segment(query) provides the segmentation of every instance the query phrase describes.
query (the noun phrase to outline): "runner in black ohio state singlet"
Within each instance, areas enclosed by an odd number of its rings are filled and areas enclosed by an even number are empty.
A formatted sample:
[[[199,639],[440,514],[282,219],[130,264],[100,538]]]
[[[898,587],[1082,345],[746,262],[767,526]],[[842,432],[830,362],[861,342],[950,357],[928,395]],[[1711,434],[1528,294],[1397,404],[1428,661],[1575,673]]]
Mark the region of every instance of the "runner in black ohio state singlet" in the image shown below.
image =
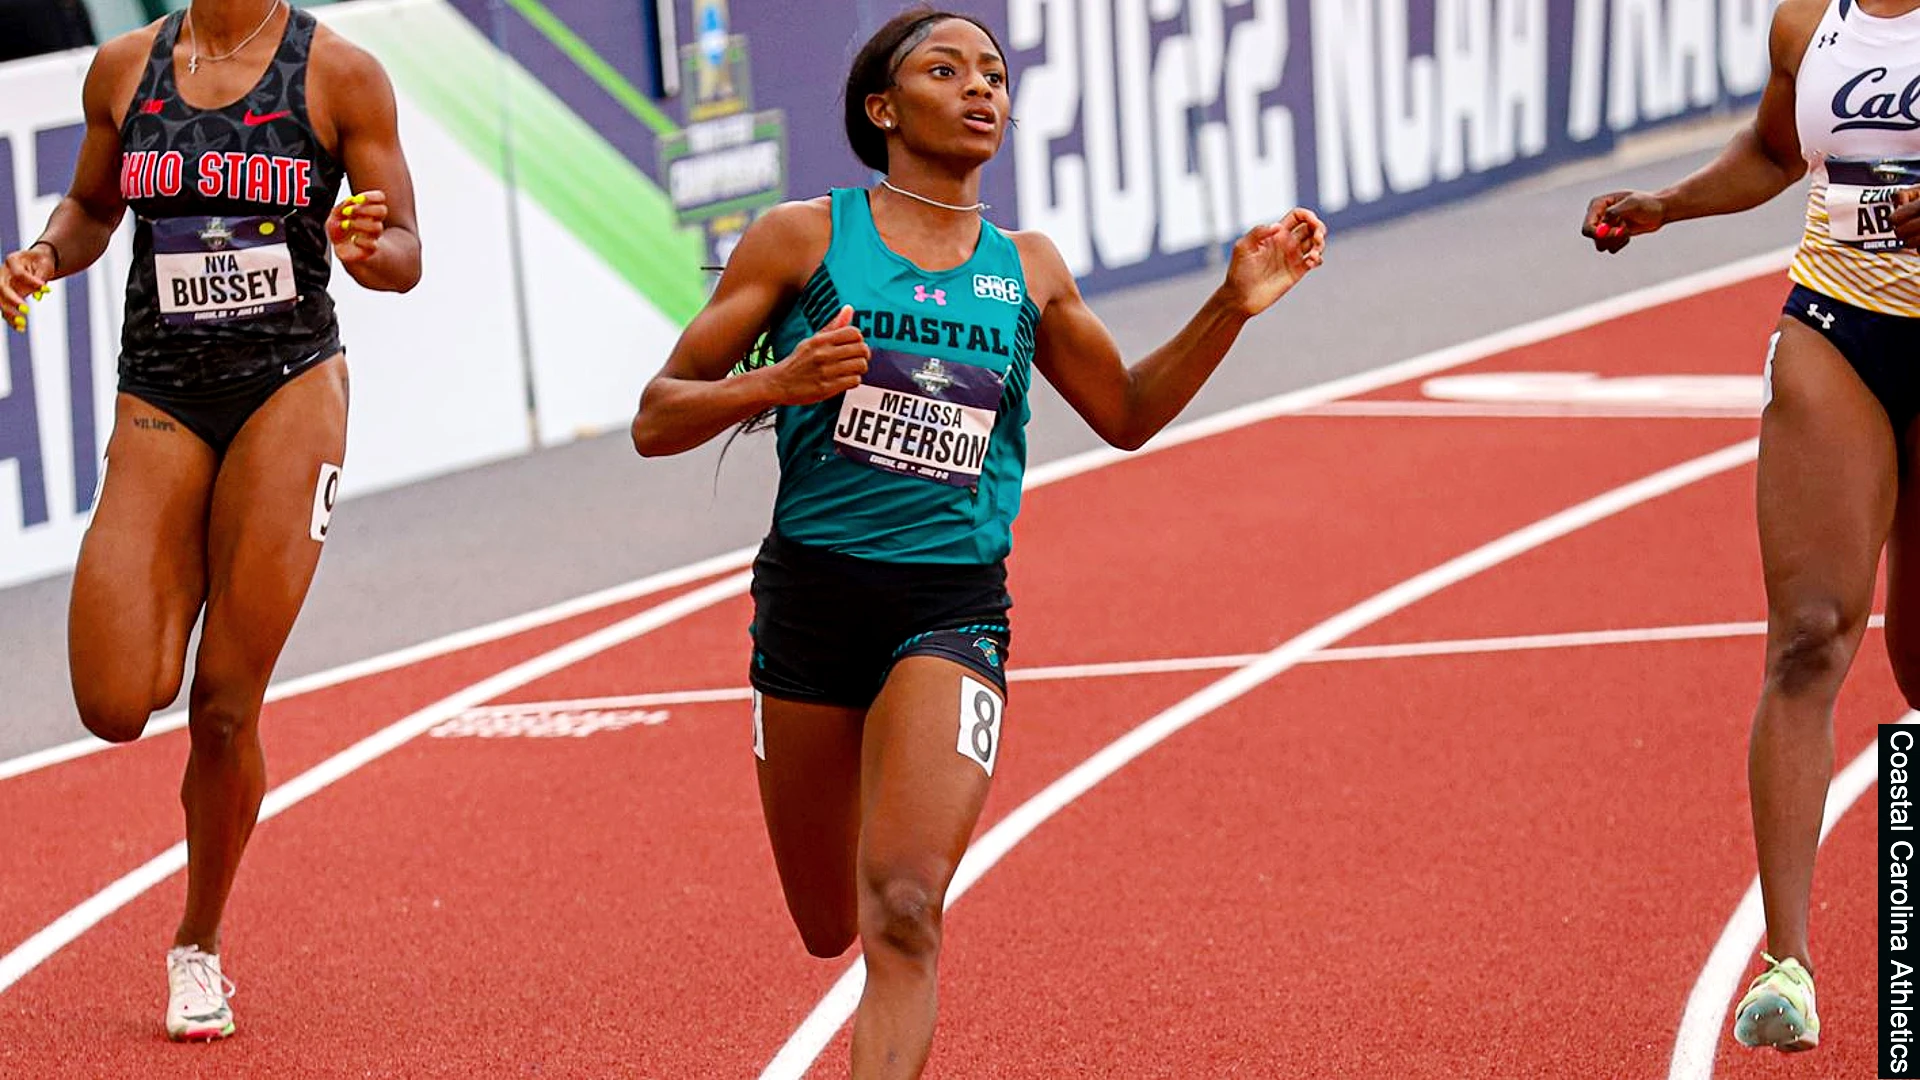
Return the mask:
[[[185,14],[177,12],[163,23],[122,128],[121,192],[135,217],[133,268],[127,291],[120,374],[124,384],[183,389],[212,387],[279,368],[283,373],[340,352],[339,332],[328,284],[331,268],[325,224],[342,182],[343,168],[316,138],[307,111],[307,70],[316,21],[310,13],[294,9],[273,62],[249,94],[221,109],[197,109],[182,101],[175,80],[173,54]]]

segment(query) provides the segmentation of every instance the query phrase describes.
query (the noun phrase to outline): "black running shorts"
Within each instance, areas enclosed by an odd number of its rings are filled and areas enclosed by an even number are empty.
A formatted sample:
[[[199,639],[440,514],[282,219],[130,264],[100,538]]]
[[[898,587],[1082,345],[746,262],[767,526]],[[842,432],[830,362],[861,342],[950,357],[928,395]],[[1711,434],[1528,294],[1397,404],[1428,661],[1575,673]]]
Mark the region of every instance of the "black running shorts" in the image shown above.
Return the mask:
[[[870,707],[896,661],[909,656],[938,656],[970,669],[1006,695],[1005,669],[1010,643],[1005,565],[895,563],[864,559],[792,542],[774,532],[766,538],[754,563],[751,684],[764,695],[789,700],[862,708]]]

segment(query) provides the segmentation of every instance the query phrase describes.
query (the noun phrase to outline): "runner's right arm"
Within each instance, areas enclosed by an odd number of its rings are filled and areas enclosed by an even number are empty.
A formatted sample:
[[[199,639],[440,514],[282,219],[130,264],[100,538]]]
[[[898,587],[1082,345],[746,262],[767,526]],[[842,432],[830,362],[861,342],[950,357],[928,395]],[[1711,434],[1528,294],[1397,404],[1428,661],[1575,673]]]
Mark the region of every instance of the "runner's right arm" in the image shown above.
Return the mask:
[[[1776,196],[1803,176],[1807,167],[1800,151],[1795,111],[1795,88],[1798,66],[1825,11],[1826,0],[1786,0],[1775,11],[1770,33],[1771,73],[1752,123],[1742,129],[1713,161],[1661,192],[1616,191],[1595,198],[1588,205],[1581,234],[1594,239],[1597,249],[1616,253],[1635,235],[1653,232],[1666,224],[1699,217],[1741,212],[1759,206]]]
[[[736,424],[776,406],[822,401],[858,384],[870,353],[859,330],[851,326],[852,308],[843,308],[828,325],[778,363],[727,378],[734,365],[747,354],[774,316],[795,298],[826,251],[831,226],[820,204],[793,203],[775,208],[748,228],[729,260],[713,296],[682,334],[661,372],[646,387],[630,430],[635,448],[642,456],[663,456],[691,450]]]
[[[120,188],[121,137],[114,103],[131,95],[127,74],[142,64],[153,39],[151,32],[138,31],[118,37],[98,50],[83,87],[85,131],[70,191],[55,209],[40,238],[22,250],[8,255],[0,272],[0,322],[18,329],[16,320],[23,320],[25,301],[51,281],[77,273],[94,263],[105,250],[126,209]]]

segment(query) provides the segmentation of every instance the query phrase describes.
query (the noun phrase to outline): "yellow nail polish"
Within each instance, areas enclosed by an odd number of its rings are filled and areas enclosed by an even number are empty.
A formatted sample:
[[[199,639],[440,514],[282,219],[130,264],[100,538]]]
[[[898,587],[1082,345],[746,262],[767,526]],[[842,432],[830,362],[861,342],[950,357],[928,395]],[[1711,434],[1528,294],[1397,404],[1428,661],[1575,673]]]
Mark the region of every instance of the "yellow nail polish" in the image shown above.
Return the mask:
[[[355,205],[363,204],[366,200],[367,196],[364,194],[357,194],[348,200],[350,204]]]
[[[42,287],[34,296],[35,300],[43,299],[50,294],[50,290],[48,287]]]
[[[342,218],[350,218],[354,211],[355,205],[350,203],[342,209]]]
[[[24,333],[26,329],[26,322],[23,317],[19,317],[14,320],[14,330]]]

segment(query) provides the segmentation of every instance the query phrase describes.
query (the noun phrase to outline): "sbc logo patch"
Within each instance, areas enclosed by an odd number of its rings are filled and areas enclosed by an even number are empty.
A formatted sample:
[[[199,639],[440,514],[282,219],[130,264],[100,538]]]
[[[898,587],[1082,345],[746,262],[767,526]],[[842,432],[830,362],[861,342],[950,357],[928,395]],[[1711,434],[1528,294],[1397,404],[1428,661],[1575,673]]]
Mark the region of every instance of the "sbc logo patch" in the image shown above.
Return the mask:
[[[974,276],[973,282],[974,294],[977,298],[998,300],[1013,305],[1020,305],[1024,297],[1022,283],[1015,279],[983,274]]]

